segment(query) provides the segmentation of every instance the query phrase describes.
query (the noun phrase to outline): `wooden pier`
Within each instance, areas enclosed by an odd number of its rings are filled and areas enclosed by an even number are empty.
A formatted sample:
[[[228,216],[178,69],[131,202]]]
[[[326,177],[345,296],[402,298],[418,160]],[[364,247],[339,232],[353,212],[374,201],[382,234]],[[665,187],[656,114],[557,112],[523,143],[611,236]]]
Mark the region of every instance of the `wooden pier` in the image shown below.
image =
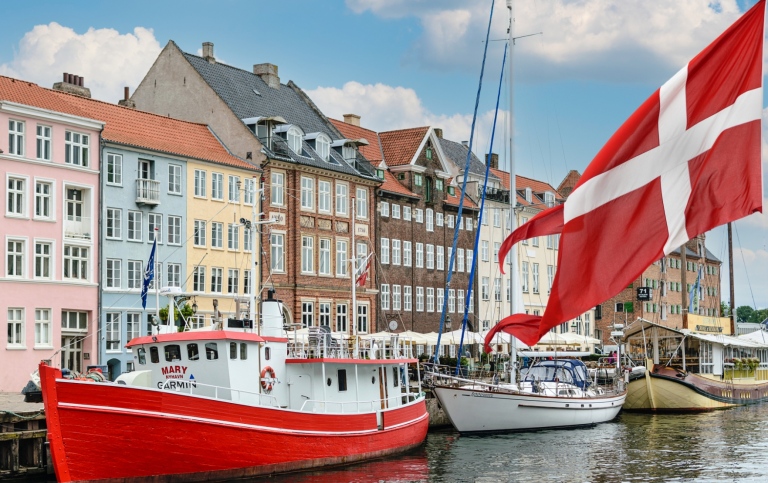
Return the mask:
[[[45,416],[42,403],[25,403],[23,395],[15,393],[0,393],[0,480],[10,479],[43,481],[53,471],[48,462],[48,453],[46,441],[47,434]]]

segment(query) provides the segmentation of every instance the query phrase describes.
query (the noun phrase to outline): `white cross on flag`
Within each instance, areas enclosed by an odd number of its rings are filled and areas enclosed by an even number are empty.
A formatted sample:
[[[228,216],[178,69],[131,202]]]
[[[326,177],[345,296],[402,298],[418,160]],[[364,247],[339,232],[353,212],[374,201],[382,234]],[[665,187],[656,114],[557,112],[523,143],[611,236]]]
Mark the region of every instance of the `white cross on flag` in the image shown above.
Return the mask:
[[[532,330],[516,330],[514,321],[510,320],[505,331],[515,334],[525,343],[533,345],[552,327],[578,316],[620,292],[652,263],[681,246],[688,240],[715,227],[762,210],[761,136],[763,35],[765,0],[761,0],[642,104],[611,138],[592,161],[563,207],[556,207],[541,213],[511,235],[498,254],[501,266],[508,250],[515,241],[537,235],[560,233],[558,268],[546,309],[535,335]]]

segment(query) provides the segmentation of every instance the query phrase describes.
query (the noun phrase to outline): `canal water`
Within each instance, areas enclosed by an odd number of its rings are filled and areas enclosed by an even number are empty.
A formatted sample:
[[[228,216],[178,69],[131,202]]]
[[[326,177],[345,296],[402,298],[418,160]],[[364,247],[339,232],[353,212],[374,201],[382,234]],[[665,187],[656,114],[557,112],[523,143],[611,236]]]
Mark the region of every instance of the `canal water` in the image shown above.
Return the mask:
[[[301,473],[249,480],[255,483],[334,483],[475,482],[768,482],[768,405],[764,404],[721,411],[688,415],[659,415],[622,412],[615,421],[590,428],[482,436],[462,436],[450,430],[430,431],[424,444],[406,455],[325,471]]]

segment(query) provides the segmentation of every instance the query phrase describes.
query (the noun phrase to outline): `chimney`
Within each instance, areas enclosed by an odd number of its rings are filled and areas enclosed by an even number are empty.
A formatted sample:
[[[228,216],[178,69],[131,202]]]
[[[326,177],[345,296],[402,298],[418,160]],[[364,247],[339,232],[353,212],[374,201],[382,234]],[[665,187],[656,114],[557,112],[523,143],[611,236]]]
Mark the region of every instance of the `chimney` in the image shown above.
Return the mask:
[[[487,158],[490,158],[490,167],[496,169],[498,169],[498,165],[499,157],[497,153],[490,153]]]
[[[359,127],[360,127],[360,122],[361,116],[356,114],[345,114],[343,115],[344,121],[345,123]]]
[[[272,64],[266,63],[261,64],[255,64],[253,67],[253,73],[261,78],[268,86],[272,88],[279,89],[280,85],[280,80],[278,76],[278,66]]]
[[[123,99],[118,101],[118,105],[126,107],[133,109],[135,109],[135,101],[131,100],[130,98],[129,91],[129,87],[125,85],[124,90],[124,97]]]
[[[63,73],[62,82],[55,82],[52,89],[87,98],[91,98],[91,93],[89,88],[84,87],[84,78],[73,74]]]
[[[202,45],[202,55],[204,59],[210,63],[215,63],[216,61],[214,55],[214,44],[211,42],[204,42]]]
[[[443,137],[443,129],[441,128],[434,128],[435,135],[440,139],[444,138]]]

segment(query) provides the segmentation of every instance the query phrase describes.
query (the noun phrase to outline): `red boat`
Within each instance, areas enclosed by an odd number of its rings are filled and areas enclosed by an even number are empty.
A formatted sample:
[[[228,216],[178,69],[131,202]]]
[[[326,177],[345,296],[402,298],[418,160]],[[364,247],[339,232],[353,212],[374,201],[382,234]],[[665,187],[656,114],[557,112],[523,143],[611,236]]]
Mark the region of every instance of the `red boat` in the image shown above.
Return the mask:
[[[418,361],[407,356],[406,348],[394,344],[382,349],[355,338],[339,341],[321,328],[311,332],[307,343],[291,342],[283,331],[282,303],[271,298],[263,303],[261,335],[246,328],[162,333],[135,339],[128,344],[132,349],[137,370],[120,376],[114,384],[64,378],[58,369],[42,364],[39,369],[52,457],[58,481],[128,481],[178,482],[253,476],[350,463],[399,453],[420,445],[427,434],[428,415],[418,379],[410,382],[408,367]]]

